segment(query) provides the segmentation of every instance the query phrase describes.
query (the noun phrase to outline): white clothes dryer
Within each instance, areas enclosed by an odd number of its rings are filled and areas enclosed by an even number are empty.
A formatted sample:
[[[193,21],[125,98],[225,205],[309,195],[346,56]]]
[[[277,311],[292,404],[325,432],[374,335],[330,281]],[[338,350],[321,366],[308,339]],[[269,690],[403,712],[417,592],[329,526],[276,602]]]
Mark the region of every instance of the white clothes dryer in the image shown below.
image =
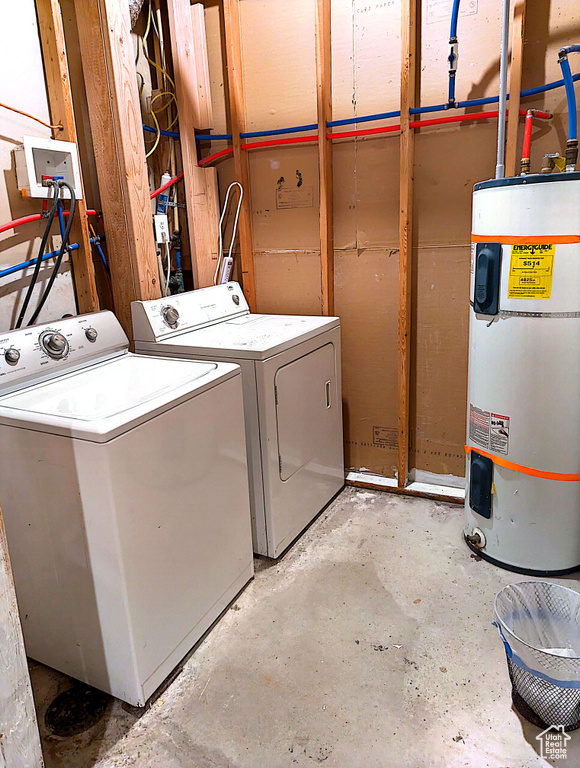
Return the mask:
[[[242,370],[254,547],[256,553],[276,558],[283,552],[344,485],[344,463],[342,423],[340,321],[336,317],[251,314],[240,285],[230,283],[172,296],[165,299],[132,303],[132,314],[136,351],[149,354],[237,363]]]

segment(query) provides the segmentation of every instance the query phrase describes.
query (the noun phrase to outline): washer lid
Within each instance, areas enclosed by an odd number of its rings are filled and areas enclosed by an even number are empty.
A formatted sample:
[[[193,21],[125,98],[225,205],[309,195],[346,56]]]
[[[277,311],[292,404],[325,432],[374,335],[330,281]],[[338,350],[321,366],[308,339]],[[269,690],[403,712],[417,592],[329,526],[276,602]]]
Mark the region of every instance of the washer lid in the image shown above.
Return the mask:
[[[48,382],[29,387],[0,399],[0,423],[8,424],[100,442],[104,442],[207,389],[239,372],[239,368],[235,365],[151,357],[127,354]]]
[[[245,358],[263,360],[340,325],[339,317],[247,314],[200,329],[188,331],[156,344],[137,344],[139,349],[150,350],[157,348],[161,345],[165,352],[176,355],[199,354],[241,359]]]

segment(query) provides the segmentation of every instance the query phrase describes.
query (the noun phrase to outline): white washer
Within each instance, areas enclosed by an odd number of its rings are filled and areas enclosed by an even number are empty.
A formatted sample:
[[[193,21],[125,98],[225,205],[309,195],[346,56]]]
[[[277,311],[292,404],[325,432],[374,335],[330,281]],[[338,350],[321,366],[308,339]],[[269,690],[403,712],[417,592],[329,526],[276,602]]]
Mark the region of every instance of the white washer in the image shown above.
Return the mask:
[[[242,368],[252,519],[255,552],[274,558],[281,554],[344,485],[341,385],[340,322],[338,317],[269,315],[251,314],[239,284],[232,282],[226,284],[172,296],[166,299],[132,303],[132,313],[136,351],[178,357],[235,362]]]
[[[250,518],[240,369],[236,365],[165,359],[129,354],[127,339],[113,313],[103,311],[0,335],[0,494],[28,656],[139,707],[144,703],[250,579],[253,573]]]

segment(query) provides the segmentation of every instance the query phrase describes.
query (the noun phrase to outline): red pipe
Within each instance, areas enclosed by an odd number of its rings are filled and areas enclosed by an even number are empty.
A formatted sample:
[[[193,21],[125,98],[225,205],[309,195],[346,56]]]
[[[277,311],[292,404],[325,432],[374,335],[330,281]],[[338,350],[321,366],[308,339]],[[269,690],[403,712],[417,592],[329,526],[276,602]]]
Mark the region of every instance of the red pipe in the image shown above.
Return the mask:
[[[529,173],[530,163],[532,132],[534,113],[533,109],[527,112],[525,123],[523,147],[521,162],[521,173],[524,174]]]
[[[26,223],[39,220],[42,218],[42,214],[33,214],[8,222],[7,224],[0,226],[0,233],[19,226]]]
[[[400,124],[369,129],[362,129],[343,132],[327,133],[327,139],[336,139],[349,138],[361,136],[368,136],[393,132],[398,132],[400,129]]]
[[[281,139],[256,142],[242,144],[241,148],[246,150],[274,146],[312,142],[318,140],[318,135],[308,135],[301,137],[293,137]]]
[[[233,153],[233,149],[232,147],[222,150],[199,161],[199,165],[203,166],[207,165],[215,160]]]
[[[45,218],[42,214],[33,214],[13,220],[1,226],[0,227],[0,233],[7,231],[9,229],[15,228],[24,224],[41,220]],[[97,215],[97,211],[89,208],[86,212],[87,216]],[[63,216],[68,216],[70,211],[63,211]]]
[[[170,180],[150,194],[150,199],[153,199],[157,197],[172,186],[181,180],[184,176],[183,172],[176,176],[170,179]]]
[[[490,111],[470,114],[454,115],[431,119],[410,122],[410,127],[418,128],[450,123],[474,121],[499,117],[499,111]],[[396,132],[400,131],[400,124],[382,127],[327,134],[327,138],[331,140],[364,136],[369,136]],[[266,147],[312,142],[317,141],[318,136],[314,135],[295,137],[242,144],[242,149],[248,150]],[[204,166],[222,157],[229,155],[233,152],[233,148],[228,148],[205,158],[200,161],[200,165]],[[553,114],[536,110],[535,117],[542,119],[551,119]],[[520,110],[520,115],[527,116],[526,110]]]

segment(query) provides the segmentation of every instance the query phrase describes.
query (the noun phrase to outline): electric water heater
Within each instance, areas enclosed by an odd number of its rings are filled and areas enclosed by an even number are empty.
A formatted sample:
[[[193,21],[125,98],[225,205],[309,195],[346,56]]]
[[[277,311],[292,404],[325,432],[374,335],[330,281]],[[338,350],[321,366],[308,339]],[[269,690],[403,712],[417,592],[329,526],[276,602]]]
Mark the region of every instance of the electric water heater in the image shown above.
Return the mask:
[[[574,172],[496,179],[476,184],[473,197],[467,434],[467,469],[465,538],[469,546],[485,559],[510,570],[528,574],[558,575],[580,568],[580,173]]]

